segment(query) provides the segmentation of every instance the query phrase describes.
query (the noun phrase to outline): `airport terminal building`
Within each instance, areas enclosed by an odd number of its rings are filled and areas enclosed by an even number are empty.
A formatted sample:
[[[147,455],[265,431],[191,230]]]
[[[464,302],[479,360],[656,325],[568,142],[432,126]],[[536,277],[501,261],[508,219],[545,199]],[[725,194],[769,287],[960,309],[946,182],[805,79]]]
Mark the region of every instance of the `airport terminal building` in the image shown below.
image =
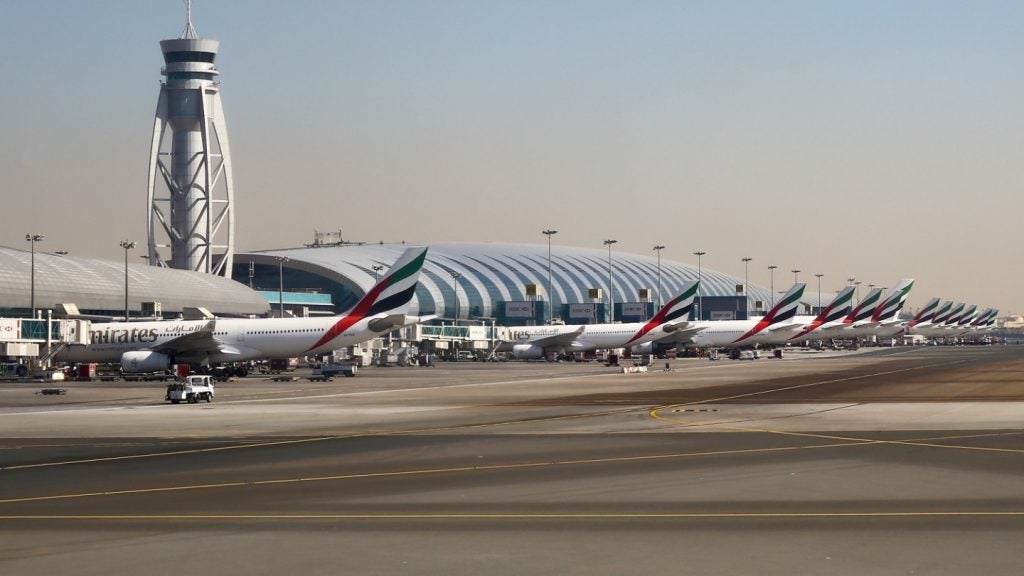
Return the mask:
[[[498,325],[543,324],[550,318],[568,323],[608,322],[607,288],[609,284],[608,255],[606,250],[571,247],[551,248],[551,305],[548,298],[548,254],[546,245],[487,243],[432,243],[411,308],[422,315],[434,314],[443,319],[494,321]],[[262,251],[236,254],[232,279],[207,274],[128,263],[128,302],[132,317],[151,316],[178,317],[186,307],[204,307],[217,316],[262,316],[276,313],[282,302],[286,312],[298,316],[336,314],[353,306],[408,246],[401,244],[346,244]],[[38,310],[54,309],[58,304],[74,303],[82,314],[119,317],[124,315],[125,263],[116,261],[85,258],[36,251],[34,258],[28,250],[0,247],[0,317],[29,317],[33,299]],[[610,265],[615,321],[640,321],[652,315],[661,302],[676,295],[686,281],[698,279],[698,267],[665,259],[648,256],[613,252]],[[741,319],[761,313],[771,304],[770,291],[751,284],[748,297],[743,294],[743,279],[705,268],[700,271],[702,281],[703,319]]]
[[[541,324],[547,321],[550,308],[552,318],[569,323],[608,322],[609,256],[606,250],[562,246],[552,247],[550,265],[552,299],[548,300],[548,245],[488,243],[432,243],[412,307],[422,315],[435,314],[444,319],[492,320],[501,325]],[[352,307],[408,246],[401,244],[346,244],[236,253],[233,270],[234,279],[261,291],[275,310],[282,304],[286,311],[298,315],[330,314]],[[611,281],[615,321],[643,321],[655,312],[659,304],[678,293],[686,281],[698,279],[698,267],[650,256],[611,252]],[[703,319],[743,319],[762,312],[770,306],[771,292],[751,284],[748,295],[744,295],[743,279],[705,268],[700,271],[702,281]],[[660,276],[661,298],[658,293]]]
[[[114,260],[103,260],[42,252],[0,247],[0,317],[30,317],[33,300],[37,310],[53,310],[60,304],[75,304],[83,315],[123,317],[125,308],[125,263]],[[179,316],[185,307],[202,307],[219,316],[238,316],[265,315],[269,310],[267,299],[245,286],[227,278],[203,273],[178,270],[133,263],[127,265],[128,305],[132,317],[160,315],[171,318]]]

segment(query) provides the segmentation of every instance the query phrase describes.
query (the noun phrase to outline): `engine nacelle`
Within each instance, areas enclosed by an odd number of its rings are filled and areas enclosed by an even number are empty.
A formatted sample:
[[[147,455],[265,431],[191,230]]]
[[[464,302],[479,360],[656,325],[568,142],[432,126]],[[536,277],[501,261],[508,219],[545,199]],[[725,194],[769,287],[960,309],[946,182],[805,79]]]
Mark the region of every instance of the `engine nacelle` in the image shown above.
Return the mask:
[[[140,373],[164,371],[170,369],[172,362],[171,358],[167,355],[159,352],[149,351],[130,351],[123,354],[121,358],[121,371],[127,373]]]
[[[540,359],[545,358],[544,348],[533,344],[518,344],[513,346],[512,354],[515,359]]]
[[[635,355],[650,354],[654,353],[654,341],[648,342],[638,345],[632,346],[630,349],[630,353]]]

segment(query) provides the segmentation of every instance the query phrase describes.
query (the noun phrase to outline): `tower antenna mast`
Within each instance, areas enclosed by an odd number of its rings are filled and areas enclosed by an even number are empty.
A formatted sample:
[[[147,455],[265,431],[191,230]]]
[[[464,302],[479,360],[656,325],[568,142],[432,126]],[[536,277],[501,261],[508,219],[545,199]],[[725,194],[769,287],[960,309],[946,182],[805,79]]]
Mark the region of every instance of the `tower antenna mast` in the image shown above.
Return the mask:
[[[182,39],[197,39],[198,35],[192,23],[191,15],[192,9],[192,0],[184,0],[186,7],[186,26],[180,37]]]

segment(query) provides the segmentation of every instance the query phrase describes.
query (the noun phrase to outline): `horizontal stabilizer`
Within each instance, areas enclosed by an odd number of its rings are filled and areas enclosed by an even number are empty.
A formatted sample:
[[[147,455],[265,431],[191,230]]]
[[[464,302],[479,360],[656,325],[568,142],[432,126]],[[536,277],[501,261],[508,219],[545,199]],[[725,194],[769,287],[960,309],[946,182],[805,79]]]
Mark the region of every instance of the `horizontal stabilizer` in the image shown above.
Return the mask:
[[[406,324],[406,314],[392,314],[383,317],[372,319],[368,324],[368,328],[374,332],[387,332],[402,327]]]

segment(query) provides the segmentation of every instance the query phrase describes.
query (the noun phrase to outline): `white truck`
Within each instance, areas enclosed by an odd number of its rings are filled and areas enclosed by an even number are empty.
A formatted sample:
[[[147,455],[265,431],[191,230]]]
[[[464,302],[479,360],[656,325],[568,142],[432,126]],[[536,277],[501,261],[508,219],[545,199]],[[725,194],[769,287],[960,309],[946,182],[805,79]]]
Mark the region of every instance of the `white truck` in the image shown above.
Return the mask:
[[[184,401],[188,403],[196,403],[202,400],[207,402],[211,402],[215,394],[213,377],[208,375],[193,375],[185,378],[184,380],[168,385],[165,399],[174,404]]]

